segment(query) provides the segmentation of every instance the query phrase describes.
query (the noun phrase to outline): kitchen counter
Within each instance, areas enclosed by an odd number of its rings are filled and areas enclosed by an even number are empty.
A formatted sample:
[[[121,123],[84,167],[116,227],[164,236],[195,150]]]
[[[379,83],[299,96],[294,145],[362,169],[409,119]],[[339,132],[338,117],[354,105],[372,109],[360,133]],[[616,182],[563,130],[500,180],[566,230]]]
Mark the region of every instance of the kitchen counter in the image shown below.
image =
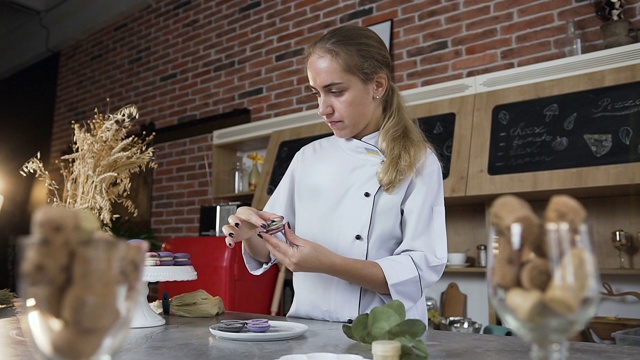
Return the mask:
[[[372,358],[370,350],[367,346],[348,339],[342,332],[342,324],[338,323],[230,312],[213,318],[186,318],[168,315],[166,325],[148,328],[131,329],[128,337],[120,351],[115,354],[115,360],[164,359],[256,359],[272,360],[288,354],[303,354],[315,352],[324,352],[358,354],[368,359]],[[505,337],[489,335],[453,333],[452,332],[429,330],[426,341],[430,353],[429,360],[446,359],[468,360],[485,359],[491,360],[520,359],[528,359],[529,345],[516,337]],[[249,319],[258,317],[281,321],[291,321],[308,325],[309,329],[303,336],[294,339],[265,342],[250,342],[219,339],[210,333],[209,326],[223,319]],[[27,348],[16,318],[13,314],[13,309],[0,309],[0,358],[7,360],[22,360],[33,359]],[[604,345],[600,344],[571,342],[569,360],[594,360],[606,357],[621,360],[637,359],[640,348],[632,346]]]

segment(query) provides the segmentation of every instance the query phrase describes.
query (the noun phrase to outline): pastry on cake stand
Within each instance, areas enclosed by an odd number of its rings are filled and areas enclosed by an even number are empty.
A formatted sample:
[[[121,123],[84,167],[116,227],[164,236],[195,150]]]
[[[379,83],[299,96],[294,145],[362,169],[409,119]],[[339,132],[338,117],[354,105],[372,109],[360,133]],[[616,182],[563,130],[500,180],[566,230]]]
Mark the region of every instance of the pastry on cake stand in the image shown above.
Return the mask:
[[[197,274],[193,266],[144,266],[141,286],[143,286],[138,303],[134,312],[130,328],[140,328],[160,326],[166,323],[165,319],[154,311],[150,306],[147,299],[149,290],[148,285],[149,282],[171,281],[188,281],[197,279]]]

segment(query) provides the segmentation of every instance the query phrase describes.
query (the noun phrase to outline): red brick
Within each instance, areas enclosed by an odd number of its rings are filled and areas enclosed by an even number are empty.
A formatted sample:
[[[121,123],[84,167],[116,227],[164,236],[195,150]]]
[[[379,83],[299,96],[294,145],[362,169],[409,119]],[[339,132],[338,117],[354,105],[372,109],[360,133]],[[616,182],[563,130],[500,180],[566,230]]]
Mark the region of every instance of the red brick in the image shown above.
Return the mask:
[[[498,38],[494,39],[481,43],[477,43],[473,45],[470,45],[464,48],[465,55],[474,55],[489,51],[498,50],[504,48],[513,46],[513,41],[509,38]]]
[[[452,70],[461,70],[473,68],[487,65],[496,63],[499,58],[497,52],[489,52],[474,56],[468,56],[456,61],[452,62]]]
[[[550,51],[552,48],[551,41],[544,41],[525,45],[503,50],[499,53],[502,60],[512,60]]]

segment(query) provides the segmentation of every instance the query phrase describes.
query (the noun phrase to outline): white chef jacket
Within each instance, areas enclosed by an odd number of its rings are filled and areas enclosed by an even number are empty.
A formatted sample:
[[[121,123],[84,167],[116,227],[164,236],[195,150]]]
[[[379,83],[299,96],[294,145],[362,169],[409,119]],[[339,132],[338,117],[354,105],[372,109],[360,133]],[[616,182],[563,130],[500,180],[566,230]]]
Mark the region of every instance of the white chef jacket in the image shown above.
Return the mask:
[[[283,215],[298,236],[317,243],[342,256],[376,261],[382,268],[390,289],[390,295],[383,295],[329,275],[321,273],[293,272],[294,300],[287,316],[345,322],[397,298],[405,304],[407,317],[420,319],[427,323],[426,290],[440,278],[446,265],[447,247],[443,185],[441,166],[435,154],[431,150],[420,165],[415,177],[408,177],[391,194],[384,192],[377,179],[376,173],[385,158],[378,148],[379,131],[360,140],[339,138],[332,136],[312,142],[296,153],[287,171],[263,210]],[[250,272],[257,275],[262,273],[275,263],[275,257],[271,263],[265,264],[253,258],[243,249],[245,262]]]

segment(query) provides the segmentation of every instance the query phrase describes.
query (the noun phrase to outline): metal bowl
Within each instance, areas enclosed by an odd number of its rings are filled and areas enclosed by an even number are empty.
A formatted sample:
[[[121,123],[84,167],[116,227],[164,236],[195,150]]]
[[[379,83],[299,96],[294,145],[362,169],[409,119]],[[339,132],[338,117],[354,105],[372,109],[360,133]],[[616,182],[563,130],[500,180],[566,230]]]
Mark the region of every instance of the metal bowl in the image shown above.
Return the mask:
[[[440,324],[440,330],[464,333],[480,333],[483,327],[483,325],[469,318],[455,317],[450,317],[446,318],[442,318]]]

